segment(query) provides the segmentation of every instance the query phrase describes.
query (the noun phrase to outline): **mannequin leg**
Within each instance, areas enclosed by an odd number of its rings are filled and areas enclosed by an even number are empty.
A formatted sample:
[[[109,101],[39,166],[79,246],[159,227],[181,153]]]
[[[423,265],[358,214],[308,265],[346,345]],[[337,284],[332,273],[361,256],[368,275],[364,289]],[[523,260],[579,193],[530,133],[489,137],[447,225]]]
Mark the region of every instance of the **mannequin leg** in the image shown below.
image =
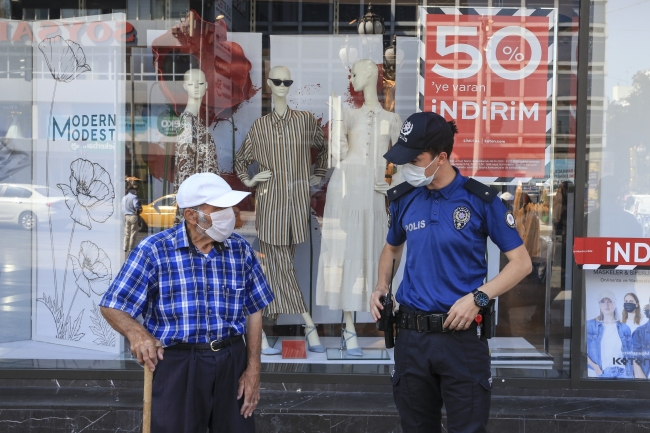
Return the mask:
[[[314,352],[320,353],[324,352],[318,335],[316,331],[310,332],[311,329],[315,329],[315,325],[309,313],[307,312],[301,314],[305,322],[305,332],[309,345],[311,348],[310,350]]]
[[[353,313],[349,311],[344,311],[344,318],[346,325],[346,330],[349,331],[345,337],[348,350],[353,349],[359,348],[359,346],[356,335],[350,337],[351,333],[356,334],[356,331],[353,318]]]
[[[270,346],[268,343],[267,337],[264,331],[262,331],[261,352],[262,354],[267,355],[276,355],[281,354],[281,350],[278,349]]]
[[[348,355],[359,356],[363,356],[363,352],[358,343],[357,336],[354,324],[353,316],[352,312],[348,311],[344,311],[343,315],[343,319],[345,322],[345,327],[341,329],[342,335],[342,344],[344,344],[346,348]]]

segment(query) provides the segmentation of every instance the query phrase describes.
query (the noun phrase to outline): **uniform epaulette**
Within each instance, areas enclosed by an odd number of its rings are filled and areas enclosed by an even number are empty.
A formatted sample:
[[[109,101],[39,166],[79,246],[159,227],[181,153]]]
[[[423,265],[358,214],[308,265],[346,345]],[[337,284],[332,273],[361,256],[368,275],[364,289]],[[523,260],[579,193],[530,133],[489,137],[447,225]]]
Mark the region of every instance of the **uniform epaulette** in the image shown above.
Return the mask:
[[[387,194],[389,201],[393,201],[400,197],[406,193],[416,188],[407,182],[404,182],[388,190]]]
[[[470,178],[463,187],[471,193],[477,196],[487,203],[492,203],[499,193],[494,189],[474,179]]]

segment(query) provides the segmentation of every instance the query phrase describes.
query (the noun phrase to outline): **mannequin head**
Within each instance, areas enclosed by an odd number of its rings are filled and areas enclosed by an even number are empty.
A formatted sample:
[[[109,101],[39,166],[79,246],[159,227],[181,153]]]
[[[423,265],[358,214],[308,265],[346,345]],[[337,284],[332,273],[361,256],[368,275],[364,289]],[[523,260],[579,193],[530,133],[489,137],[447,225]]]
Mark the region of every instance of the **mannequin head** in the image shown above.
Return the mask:
[[[272,95],[277,98],[285,98],[290,88],[282,84],[277,86],[271,81],[272,79],[285,80],[291,80],[291,74],[288,68],[281,66],[276,66],[270,70],[269,74],[269,78],[267,81],[267,85],[270,87]]]
[[[196,99],[201,100],[205,94],[208,86],[205,74],[199,69],[189,69],[184,75],[184,82],[183,87],[188,94],[189,99]]]
[[[369,85],[376,86],[378,78],[378,70],[377,65],[370,60],[366,59],[363,59],[356,62],[352,67],[351,76],[350,81],[353,87],[354,91],[361,91]]]

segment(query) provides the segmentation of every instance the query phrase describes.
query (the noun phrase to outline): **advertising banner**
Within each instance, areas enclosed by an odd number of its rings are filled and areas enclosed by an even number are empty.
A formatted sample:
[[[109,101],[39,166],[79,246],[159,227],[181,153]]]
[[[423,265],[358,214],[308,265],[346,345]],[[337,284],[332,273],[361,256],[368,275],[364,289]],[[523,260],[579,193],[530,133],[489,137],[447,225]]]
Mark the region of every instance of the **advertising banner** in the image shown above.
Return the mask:
[[[123,39],[118,38],[120,13],[105,17],[86,17],[83,21],[71,20],[36,22],[33,26],[34,169],[33,174],[34,187],[46,199],[44,204],[32,208],[36,226],[33,242],[34,259],[33,276],[34,311],[32,336],[34,340],[119,354],[122,350],[122,340],[100,314],[98,303],[122,264],[123,218],[119,203],[124,194],[124,133],[122,129],[125,103],[125,47]]]
[[[586,377],[610,379],[646,379],[650,373],[650,325],[648,321],[650,314],[650,269],[601,269],[585,270],[585,284],[587,288],[585,298],[585,332],[587,356]]]
[[[644,238],[618,238],[598,237],[574,238],[574,254],[576,263],[584,269],[612,268],[629,270],[641,267],[650,267],[650,239]]]
[[[459,132],[455,140],[452,163],[460,169],[462,174],[475,177],[485,182],[511,183],[544,177],[553,139],[555,82],[556,15],[555,9],[479,8],[444,8],[422,7],[420,15],[420,79],[419,110],[438,112],[447,119],[456,121]]]

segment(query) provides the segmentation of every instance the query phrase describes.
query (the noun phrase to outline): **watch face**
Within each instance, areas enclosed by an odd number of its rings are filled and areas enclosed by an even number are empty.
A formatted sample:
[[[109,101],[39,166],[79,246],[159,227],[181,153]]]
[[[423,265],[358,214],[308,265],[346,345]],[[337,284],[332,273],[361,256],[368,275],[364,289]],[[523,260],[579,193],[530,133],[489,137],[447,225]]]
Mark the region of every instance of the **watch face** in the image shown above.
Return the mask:
[[[475,304],[480,307],[484,307],[488,305],[489,301],[489,298],[487,294],[483,292],[479,291],[477,292],[476,292],[474,296]]]

